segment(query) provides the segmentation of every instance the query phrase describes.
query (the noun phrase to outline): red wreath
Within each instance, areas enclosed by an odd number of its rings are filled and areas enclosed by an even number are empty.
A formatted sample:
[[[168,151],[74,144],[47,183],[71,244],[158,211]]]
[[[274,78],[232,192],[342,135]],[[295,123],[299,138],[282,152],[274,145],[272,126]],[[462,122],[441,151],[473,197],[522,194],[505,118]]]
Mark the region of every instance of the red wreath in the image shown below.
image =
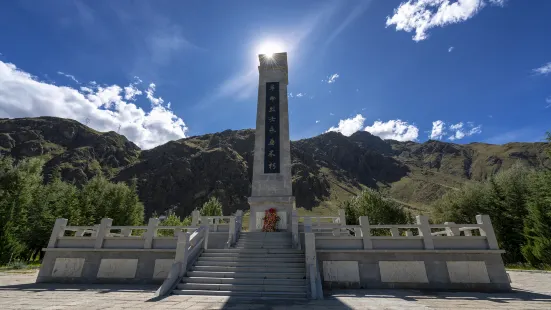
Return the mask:
[[[275,232],[276,230],[277,224],[280,219],[275,208],[271,208],[265,211],[265,216],[262,221],[264,221],[262,231],[265,232]]]

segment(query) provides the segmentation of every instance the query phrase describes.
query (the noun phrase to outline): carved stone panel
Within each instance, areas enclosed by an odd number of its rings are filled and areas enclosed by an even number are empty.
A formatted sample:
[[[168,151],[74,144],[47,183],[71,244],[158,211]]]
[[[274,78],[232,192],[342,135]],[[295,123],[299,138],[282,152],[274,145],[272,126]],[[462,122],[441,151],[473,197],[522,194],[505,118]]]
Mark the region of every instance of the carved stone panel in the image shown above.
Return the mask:
[[[52,272],[52,277],[80,277],[81,275],[85,260],[84,258],[56,258]]]
[[[379,264],[380,273],[382,282],[419,283],[428,283],[428,279],[426,271],[424,261],[380,261]]]
[[[487,270],[486,265],[484,261],[446,261],[449,276],[452,283],[490,283],[490,281]]]
[[[102,259],[100,265],[97,276],[99,278],[134,278],[137,270],[138,259]]]

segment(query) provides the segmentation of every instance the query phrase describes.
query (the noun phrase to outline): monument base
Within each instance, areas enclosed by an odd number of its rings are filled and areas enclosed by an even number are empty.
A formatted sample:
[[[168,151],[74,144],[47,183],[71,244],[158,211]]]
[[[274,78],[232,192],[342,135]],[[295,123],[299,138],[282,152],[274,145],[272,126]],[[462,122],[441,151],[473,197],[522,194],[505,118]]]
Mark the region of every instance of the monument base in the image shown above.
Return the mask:
[[[278,223],[278,230],[287,231],[291,232],[291,222],[292,212],[295,208],[295,198],[292,196],[261,196],[257,197],[249,197],[248,201],[250,206],[249,232],[262,231],[263,222],[262,219],[265,215],[265,211],[271,208],[275,208],[281,220]]]

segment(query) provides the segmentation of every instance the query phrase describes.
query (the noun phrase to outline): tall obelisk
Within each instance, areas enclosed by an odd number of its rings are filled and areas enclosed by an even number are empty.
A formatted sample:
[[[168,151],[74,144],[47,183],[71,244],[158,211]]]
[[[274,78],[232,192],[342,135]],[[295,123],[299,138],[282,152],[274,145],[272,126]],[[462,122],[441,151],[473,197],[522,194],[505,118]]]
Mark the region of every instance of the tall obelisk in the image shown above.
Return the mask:
[[[287,92],[288,76],[287,53],[276,53],[271,55],[260,55],[258,97],[253,171],[252,186],[252,194],[249,200],[251,210],[249,226],[249,231],[258,231],[262,229],[264,213],[268,208],[275,208],[280,216],[279,229],[284,230],[291,230],[291,214],[294,207],[294,198],[292,194],[290,144],[289,131],[288,102]]]

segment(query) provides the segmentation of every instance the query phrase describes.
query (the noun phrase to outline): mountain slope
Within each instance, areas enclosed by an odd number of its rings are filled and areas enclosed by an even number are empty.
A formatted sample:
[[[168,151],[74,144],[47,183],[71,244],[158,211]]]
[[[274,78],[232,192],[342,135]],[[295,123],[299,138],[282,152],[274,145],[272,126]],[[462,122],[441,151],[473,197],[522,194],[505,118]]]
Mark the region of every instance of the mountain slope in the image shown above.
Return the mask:
[[[227,131],[172,141],[152,149],[142,151],[124,137],[113,132],[99,133],[75,121],[49,117],[20,119],[0,119],[0,154],[21,158],[40,156],[46,158],[45,173],[46,182],[58,170],[63,179],[81,184],[99,173],[112,177],[114,181],[128,181],[137,177],[140,198],[144,202],[147,214],[165,212],[171,208],[184,217],[214,195],[221,200],[226,215],[238,209],[248,209],[247,198],[250,194],[254,143],[254,130]],[[478,182],[518,162],[534,168],[551,167],[551,161],[544,156],[545,143],[511,143],[503,145],[476,143],[462,145],[430,140],[423,143],[383,140],[366,132],[358,132],[349,137],[331,132],[310,138],[291,142],[293,191],[298,206],[319,213],[328,208],[333,210],[341,199],[345,199],[366,187],[378,188],[390,198],[414,209],[426,210],[428,204],[467,182]]]

